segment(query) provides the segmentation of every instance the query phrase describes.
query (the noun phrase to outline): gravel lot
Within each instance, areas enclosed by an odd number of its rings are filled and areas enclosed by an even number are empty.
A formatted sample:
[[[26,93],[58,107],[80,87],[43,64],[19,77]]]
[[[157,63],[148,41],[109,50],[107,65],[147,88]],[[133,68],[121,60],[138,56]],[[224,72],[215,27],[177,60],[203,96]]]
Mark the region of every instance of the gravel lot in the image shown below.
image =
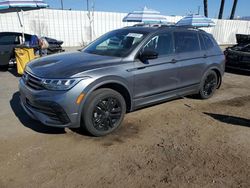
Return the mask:
[[[19,106],[18,79],[10,69],[10,72],[0,72],[0,187],[25,187],[51,187],[55,188],[72,187],[207,187],[250,187],[250,76],[229,73],[225,74],[222,87],[217,92],[213,98],[205,101],[191,98],[185,98],[172,101],[140,110],[126,115],[125,121],[120,129],[111,135],[100,138],[94,138],[75,130],[50,128],[30,119]]]

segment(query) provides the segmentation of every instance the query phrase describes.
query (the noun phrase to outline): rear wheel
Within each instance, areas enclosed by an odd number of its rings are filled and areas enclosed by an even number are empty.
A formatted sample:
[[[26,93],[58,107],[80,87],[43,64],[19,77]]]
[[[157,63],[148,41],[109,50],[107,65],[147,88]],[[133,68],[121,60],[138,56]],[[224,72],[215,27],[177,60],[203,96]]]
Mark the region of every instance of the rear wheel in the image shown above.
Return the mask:
[[[217,87],[218,79],[218,77],[215,71],[211,70],[209,71],[208,71],[205,75],[202,80],[201,87],[199,93],[200,98],[204,99],[208,99],[208,98],[212,97]]]
[[[120,126],[124,117],[126,110],[126,104],[124,99],[121,94],[111,89],[102,88],[104,89],[99,89],[90,94],[90,95],[87,99],[82,112],[82,119],[83,121],[81,126],[86,129],[89,133],[95,136],[103,136],[108,134],[112,132]]]

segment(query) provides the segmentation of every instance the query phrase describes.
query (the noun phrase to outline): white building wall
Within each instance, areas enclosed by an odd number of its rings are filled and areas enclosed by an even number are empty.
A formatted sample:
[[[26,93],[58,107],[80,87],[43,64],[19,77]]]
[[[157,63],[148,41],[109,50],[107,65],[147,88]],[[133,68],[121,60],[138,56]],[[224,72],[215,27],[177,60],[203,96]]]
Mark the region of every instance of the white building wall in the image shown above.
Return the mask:
[[[23,21],[24,29],[23,27],[25,33],[35,34],[39,36],[46,36],[54,38],[60,40],[64,40],[64,46],[80,46],[89,42],[90,42],[90,28],[89,21],[86,11],[61,10],[45,9],[40,10],[30,11],[23,13],[24,23]],[[250,21],[228,20],[215,20],[216,26],[212,28],[206,28],[205,30],[213,34],[215,38],[219,44],[236,44],[235,35],[236,33],[245,34],[250,34]],[[136,23],[126,23],[122,22],[123,17],[125,17],[127,13],[101,12],[94,12],[93,29],[92,34],[94,39],[107,32],[115,29],[135,24]],[[22,32],[18,18],[17,13],[9,13],[5,14],[0,14],[0,32],[5,31],[11,31]],[[183,17],[180,16],[167,16],[168,21],[174,23]]]

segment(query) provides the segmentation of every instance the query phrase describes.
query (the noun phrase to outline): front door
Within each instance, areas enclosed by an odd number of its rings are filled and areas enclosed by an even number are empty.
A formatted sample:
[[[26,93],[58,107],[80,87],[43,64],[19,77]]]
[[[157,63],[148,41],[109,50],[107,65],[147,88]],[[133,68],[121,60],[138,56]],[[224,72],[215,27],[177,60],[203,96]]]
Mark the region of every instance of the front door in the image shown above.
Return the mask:
[[[151,60],[146,61],[148,62],[143,62],[138,59],[135,60],[134,83],[134,98],[137,99],[148,98],[163,94],[164,93],[176,89],[178,81],[176,77],[177,75],[178,65],[175,61],[175,57],[173,45],[173,40],[171,31],[164,33],[160,33],[152,37],[141,50],[141,52],[147,50],[154,51],[158,53],[158,58]]]

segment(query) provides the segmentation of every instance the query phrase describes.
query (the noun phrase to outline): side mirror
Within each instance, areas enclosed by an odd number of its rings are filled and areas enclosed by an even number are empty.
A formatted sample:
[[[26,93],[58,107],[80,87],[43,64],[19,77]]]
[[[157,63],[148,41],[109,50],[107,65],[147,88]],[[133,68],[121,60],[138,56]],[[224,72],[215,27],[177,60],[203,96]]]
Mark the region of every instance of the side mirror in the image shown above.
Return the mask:
[[[158,53],[154,51],[150,50],[145,50],[147,51],[143,51],[139,56],[139,59],[143,62],[148,61],[146,60],[154,59],[158,58]]]

